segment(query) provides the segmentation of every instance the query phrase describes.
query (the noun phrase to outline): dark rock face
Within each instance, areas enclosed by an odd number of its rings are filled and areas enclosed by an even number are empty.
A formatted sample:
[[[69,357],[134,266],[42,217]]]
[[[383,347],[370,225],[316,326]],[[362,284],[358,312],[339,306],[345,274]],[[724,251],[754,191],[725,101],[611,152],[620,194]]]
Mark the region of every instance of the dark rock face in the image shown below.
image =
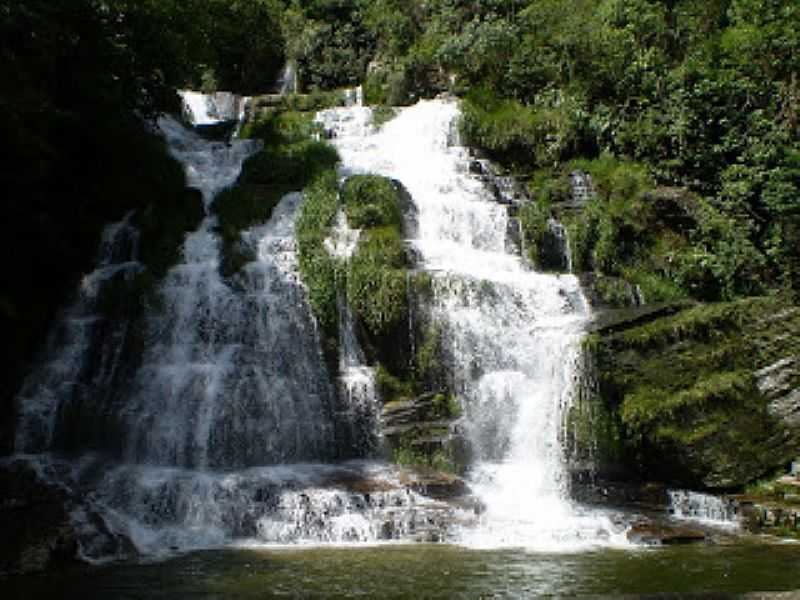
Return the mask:
[[[459,428],[459,421],[443,404],[446,400],[444,394],[429,392],[414,398],[397,400],[389,403],[383,407],[381,415],[381,432],[390,449],[403,448],[419,455],[430,456],[439,453],[449,458],[453,468],[459,469],[468,463],[467,444]],[[427,483],[419,488],[420,493],[437,497],[441,495],[427,490]],[[424,470],[430,475],[446,478],[450,475],[431,470]],[[442,488],[440,481],[430,489]],[[462,484],[457,484],[459,490]],[[447,491],[446,496],[452,494]],[[445,488],[453,482],[449,482]]]
[[[654,545],[667,545],[686,544],[706,541],[706,534],[701,530],[686,526],[679,526],[648,522],[634,523],[627,533],[628,540],[635,544]]]
[[[67,510],[68,494],[64,489],[43,482],[32,467],[22,462],[6,462],[0,468],[0,529],[3,533],[3,543],[0,547],[0,574],[9,574],[33,572],[52,566],[62,565],[76,560],[78,549],[77,537]]]
[[[549,219],[547,228],[543,233],[539,245],[539,268],[544,271],[563,272],[569,272],[570,268],[568,254],[569,250],[567,240],[567,235],[563,226],[557,220]]]

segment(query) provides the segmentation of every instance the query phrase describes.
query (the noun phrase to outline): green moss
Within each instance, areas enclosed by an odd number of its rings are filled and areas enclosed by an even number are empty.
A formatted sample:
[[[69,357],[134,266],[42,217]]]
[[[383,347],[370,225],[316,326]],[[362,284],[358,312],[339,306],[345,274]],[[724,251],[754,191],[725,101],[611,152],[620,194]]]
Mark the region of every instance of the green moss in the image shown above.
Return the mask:
[[[322,126],[314,121],[315,113],[311,112],[299,112],[292,110],[281,110],[273,108],[267,111],[263,111],[256,117],[245,124],[240,135],[244,138],[259,139],[267,146],[285,145],[309,140],[322,133]]]
[[[402,216],[398,202],[398,192],[391,180],[384,177],[372,175],[358,175],[347,178],[342,191],[342,199],[350,227],[361,229],[379,227],[391,227],[399,233],[402,226]]]
[[[792,439],[767,411],[767,402],[757,388],[753,372],[787,356],[796,356],[800,347],[800,311],[778,298],[752,298],[729,303],[702,305],[606,336],[594,336],[588,346],[596,361],[600,395],[609,413],[614,414],[625,433],[626,451],[634,466],[648,471],[650,475],[679,481],[683,484],[726,488],[744,484],[796,454]]]
[[[433,417],[441,419],[454,419],[460,417],[462,413],[462,409],[456,397],[452,394],[437,393],[433,398],[432,405]]]
[[[431,451],[415,444],[415,440],[413,436],[406,436],[392,452],[392,458],[395,463],[406,466],[428,468],[446,473],[457,474],[463,473],[463,468],[457,464],[452,455],[447,449],[439,448]]]
[[[335,166],[339,160],[338,155],[333,147],[325,142],[310,140],[304,140],[285,144],[265,147],[262,151],[252,156],[243,164],[241,182],[259,185],[268,185],[296,191],[301,190],[319,174]]]
[[[134,214],[134,223],[140,230],[139,259],[157,278],[163,277],[169,268],[178,262],[186,233],[197,229],[204,216],[203,198],[198,190],[186,189],[182,166],[173,160],[169,160],[158,169],[164,182],[164,187],[158,194],[150,193],[146,197],[150,200]]]
[[[752,373],[748,371],[725,372],[713,373],[694,382],[692,386],[670,394],[662,387],[642,385],[626,395],[622,405],[621,416],[623,423],[630,428],[639,429],[678,419],[680,415],[691,411],[707,413],[716,404],[727,404],[729,409],[731,404],[756,395]],[[697,435],[696,430],[687,435]]]
[[[515,100],[501,98],[493,91],[487,88],[474,88],[467,93],[463,106],[461,132],[468,144],[482,148],[494,159],[518,169],[524,169],[550,167],[571,156],[583,144],[586,133],[585,113],[582,107],[583,99],[568,94],[543,92],[536,96],[531,104],[523,104]]]
[[[708,340],[713,336],[737,330],[746,322],[755,320],[780,306],[781,302],[773,298],[752,298],[734,302],[700,305],[680,312],[672,317],[657,320],[642,326],[623,332],[622,337],[626,346],[652,350],[686,339],[699,340]]]
[[[551,213],[550,207],[546,201],[533,201],[524,204],[519,211],[518,216],[522,230],[524,241],[524,247],[527,253],[527,257],[535,267],[540,268],[542,248],[545,236],[549,230],[548,223]]]
[[[217,230],[222,240],[223,258],[221,268],[223,275],[230,276],[236,273],[246,264],[255,258],[255,249],[244,246],[241,242],[241,231],[253,225],[268,221],[274,208],[285,194],[291,191],[288,186],[265,186],[240,183],[221,192],[215,199],[212,207],[218,217]]]
[[[344,90],[313,90],[306,94],[288,94],[282,98],[284,108],[291,111],[297,111],[314,112],[329,108],[340,106],[344,106],[346,102],[346,95]]]
[[[376,385],[381,398],[387,404],[398,400],[409,399],[416,395],[416,391],[413,382],[407,380],[405,381],[396,376],[392,375],[383,365],[378,364],[376,370]]]
[[[304,139],[294,141],[308,133],[304,128],[309,123],[304,119],[286,118],[281,125],[271,121],[269,126],[265,125],[262,133],[271,144],[245,162],[237,185],[219,194],[212,205],[218,217],[218,228],[223,244],[223,255],[222,270],[224,275],[231,276],[244,264],[252,259],[252,250],[242,246],[240,236],[243,229],[268,220],[274,208],[283,196],[290,192],[302,190],[324,172],[331,170],[338,162],[338,156],[334,148],[327,143]]]
[[[447,370],[442,360],[442,350],[441,329],[435,326],[430,326],[425,331],[414,357],[415,378],[421,388],[430,389],[443,389],[447,387]]]
[[[410,289],[409,263],[402,238],[402,220],[399,191],[391,180],[379,176],[366,175],[347,178],[342,190],[342,203],[351,227],[363,229],[357,249],[347,264],[346,277],[347,301],[356,318],[361,341],[370,361],[382,363],[391,374],[405,381],[410,381],[410,340],[408,332]]]

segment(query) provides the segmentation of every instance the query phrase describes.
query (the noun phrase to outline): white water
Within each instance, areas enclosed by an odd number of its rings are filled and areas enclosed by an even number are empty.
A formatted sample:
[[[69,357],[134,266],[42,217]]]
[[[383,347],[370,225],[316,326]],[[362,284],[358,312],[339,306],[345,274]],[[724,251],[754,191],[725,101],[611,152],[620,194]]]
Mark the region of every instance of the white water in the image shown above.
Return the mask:
[[[738,528],[738,521],[735,507],[732,503],[718,496],[685,490],[669,490],[668,494],[669,500],[669,511],[676,519],[692,521],[707,525],[726,528]]]
[[[140,335],[144,348],[140,365],[123,376],[102,378],[102,384],[86,386],[86,365],[109,362],[123,345],[120,336],[95,335],[95,298],[110,270],[119,271],[131,261],[111,243],[128,226],[118,223],[107,229],[97,270],[85,278],[80,300],[60,328],[68,327],[71,334],[56,336],[53,355],[34,371],[20,403],[22,414],[17,445],[18,458],[33,466],[42,478],[66,489],[85,559],[127,556],[122,539],[128,538],[141,553],[205,547],[249,538],[266,544],[299,541],[337,542],[390,539],[418,530],[426,519],[415,507],[421,500],[397,483],[375,487],[377,480],[398,476],[385,466],[386,476],[369,466],[334,469],[324,465],[269,466],[339,458],[343,448],[353,448],[361,408],[337,404],[334,385],[324,363],[317,330],[299,274],[294,225],[302,195],[289,193],[276,207],[268,223],[243,232],[242,241],[255,250],[255,258],[232,280],[223,279],[219,270],[221,250],[212,203],[215,195],[236,181],[243,161],[259,147],[248,141],[213,142],[204,139],[167,116],[158,122],[173,155],[185,166],[188,184],[200,190],[207,215],[197,230],[186,236],[181,259],[161,281]],[[57,459],[46,453],[67,449],[84,454],[72,461]],[[201,112],[194,122],[211,122],[214,117]],[[354,382],[354,390],[363,396],[365,391]],[[72,321],[81,321],[75,334]]]
[[[55,444],[70,444],[57,438],[59,415],[98,402],[96,397],[104,394],[106,385],[115,377],[127,322],[110,323],[99,313],[98,308],[104,286],[127,279],[141,271],[143,267],[138,261],[138,232],[131,224],[132,212],[121,221],[108,225],[103,232],[99,246],[96,269],[84,276],[73,301],[60,315],[48,339],[45,350],[37,366],[26,379],[16,399],[19,414],[16,432],[15,451],[22,453],[45,451]],[[102,358],[98,361],[92,359],[92,349]]]
[[[324,111],[318,118],[331,134],[342,159],[342,174],[375,173],[399,180],[410,193],[418,211],[417,236],[412,242],[419,250],[424,268],[434,276],[434,317],[444,328],[443,339],[447,345],[456,392],[465,410],[466,424],[476,457],[469,481],[486,507],[480,527],[463,530],[462,542],[480,547],[519,546],[540,550],[569,550],[600,544],[622,543],[622,532],[606,516],[577,507],[568,499],[568,482],[562,447],[564,416],[576,383],[579,344],[589,312],[575,277],[546,275],[531,271],[518,256],[507,252],[508,217],[506,208],[496,203],[481,181],[468,173],[468,153],[455,139],[456,103],[448,100],[425,101],[403,111],[377,133],[370,125],[370,109],[358,106]]]
[[[242,542],[273,543],[454,539],[476,546],[519,546],[547,550],[568,550],[616,542],[618,531],[606,517],[577,508],[569,500],[560,439],[564,407],[569,403],[586,309],[574,278],[535,274],[507,249],[507,213],[467,171],[466,151],[452,142],[456,104],[437,100],[409,108],[375,134],[369,109],[357,105],[323,114],[343,157],[345,172],[373,172],[397,178],[406,186],[417,206],[415,244],[434,281],[434,318],[442,325],[457,390],[477,460],[469,481],[486,507],[479,527],[468,525],[469,515],[408,490],[407,475],[392,466],[369,463],[322,465],[307,462],[338,459],[342,448],[353,448],[372,429],[375,407],[374,377],[360,353],[345,302],[341,302],[341,394],[337,400],[297,268],[294,224],[301,197],[293,193],[282,200],[268,223],[244,232],[242,239],[257,255],[232,282],[219,275],[220,245],[212,209],[213,196],[236,180],[243,160],[257,148],[251,142],[208,142],[169,118],[159,123],[173,153],[185,166],[189,184],[201,190],[208,217],[185,240],[182,258],[160,285],[144,331],[142,364],[126,377],[104,376],[86,388],[85,365],[100,355],[103,373],[117,372],[113,358],[124,332],[103,336],[101,345],[82,334],[61,342],[55,358],[31,376],[29,389],[38,389],[38,398],[25,397],[18,452],[81,451],[84,457],[68,461],[28,456],[45,478],[67,487],[75,504],[73,520],[82,533],[81,550],[87,558],[126,555],[123,536],[145,554]],[[347,256],[354,248],[354,234],[339,225],[329,243],[334,255]],[[101,261],[100,269],[120,269],[132,259],[123,256]],[[83,285],[91,294],[102,288],[103,275],[91,275]],[[90,389],[91,404],[72,401],[74,389]],[[85,440],[73,428],[96,419]],[[77,317],[90,321],[96,318],[91,304]],[[108,230],[107,240],[125,228],[119,224]],[[204,112],[196,123],[217,118]],[[60,424],[65,408],[72,418]]]
[[[378,428],[377,419],[380,410],[374,368],[368,366],[355,332],[354,317],[343,292],[340,292],[337,297],[339,331],[338,335],[339,355],[339,394],[348,413],[346,420],[351,424],[351,439],[357,440],[357,446],[365,455],[375,450],[378,442],[376,433]],[[328,253],[343,264],[350,259],[356,250],[362,230],[350,228],[344,211],[340,209],[337,214],[336,221],[324,243]]]
[[[179,92],[183,102],[184,116],[189,123],[195,126],[213,125],[226,121],[238,121],[241,117],[241,113],[246,99],[229,92],[219,92],[212,94],[205,94],[193,91],[185,90]]]

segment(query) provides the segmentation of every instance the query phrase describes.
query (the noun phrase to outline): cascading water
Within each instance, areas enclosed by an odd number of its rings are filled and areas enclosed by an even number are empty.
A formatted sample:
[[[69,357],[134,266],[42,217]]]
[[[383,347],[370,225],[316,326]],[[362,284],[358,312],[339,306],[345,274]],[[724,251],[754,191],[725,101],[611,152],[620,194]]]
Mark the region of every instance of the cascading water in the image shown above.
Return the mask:
[[[350,437],[361,451],[367,453],[376,447],[377,417],[379,411],[374,369],[368,366],[355,331],[354,317],[344,293],[340,291],[337,297],[337,305],[339,313],[339,391],[342,402],[348,413],[345,420],[350,422]],[[351,258],[357,247],[360,237],[361,231],[349,227],[344,211],[340,209],[330,235],[324,242],[328,253],[343,263]]]
[[[121,221],[107,226],[102,234],[96,268],[82,279],[75,300],[60,316],[48,340],[45,352],[38,367],[26,379],[17,398],[19,409],[15,446],[18,453],[36,453],[58,446],[63,446],[66,432],[57,424],[73,410],[94,402],[100,397],[107,399],[108,391],[118,372],[121,349],[128,325],[125,321],[110,322],[99,310],[104,287],[120,279],[127,279],[141,271],[143,267],[137,260],[139,236],[137,231],[131,224],[132,212]]]
[[[216,194],[237,179],[243,160],[257,148],[253,141],[209,142],[168,117],[158,123],[175,157],[185,165],[189,183],[201,191],[207,215],[198,229],[186,236],[182,259],[164,278],[146,315],[141,356],[135,367],[119,368],[118,351],[129,325],[123,320],[97,331],[80,327],[102,319],[93,299],[114,273],[135,273],[142,268],[135,260],[135,233],[126,221],[108,228],[98,270],[86,278],[83,296],[64,318],[81,324],[76,333],[61,337],[22,390],[17,445],[18,459],[32,461],[39,475],[69,490],[81,551],[86,558],[128,555],[129,540],[140,553],[238,543],[336,542],[454,538],[476,545],[519,545],[538,548],[571,548],[608,541],[615,530],[607,518],[578,510],[567,498],[566,470],[561,450],[563,409],[570,401],[586,308],[574,277],[538,274],[528,269],[508,241],[508,213],[469,171],[466,150],[452,144],[457,105],[435,100],[405,110],[377,134],[370,124],[370,109],[358,105],[327,112],[320,117],[334,135],[346,172],[373,172],[400,180],[416,203],[413,243],[433,282],[432,318],[440,325],[452,369],[453,386],[465,408],[465,425],[476,456],[469,481],[485,507],[479,528],[470,513],[418,494],[426,484],[391,465],[359,460],[324,466],[303,461],[331,461],[373,446],[376,397],[373,374],[361,355],[345,300],[340,301],[340,394],[328,373],[298,269],[294,224],[302,196],[291,193],[280,202],[268,223],[243,232],[242,239],[257,255],[232,281],[220,277],[220,245],[212,203]],[[359,239],[341,216],[326,245],[332,255],[347,258]],[[47,454],[69,449],[73,458]],[[199,121],[213,124],[215,116],[204,114]],[[87,421],[97,426],[74,428]]]
[[[247,236],[255,239],[259,258],[244,268],[238,290],[222,280],[219,270],[220,253],[215,216],[208,216],[197,231],[186,237],[183,262],[170,271],[161,286],[162,311],[152,317],[148,332],[149,344],[124,412],[129,436],[128,459],[134,462],[191,467],[227,468],[281,462],[330,458],[334,437],[332,422],[333,394],[297,270],[293,236],[294,218],[299,201],[298,195],[287,197],[279,206],[269,224]],[[177,157],[186,165],[190,185],[201,188],[207,207],[218,191],[235,182],[242,161],[255,149],[251,142],[210,143],[190,133],[173,121],[165,118],[160,125]],[[298,339],[308,339],[308,344],[297,344]]]
[[[695,521],[707,525],[725,528],[734,528],[738,527],[737,512],[733,502],[717,496],[686,490],[668,490],[669,511],[676,519]]]
[[[606,516],[580,509],[569,501],[567,474],[562,448],[564,413],[575,385],[582,333],[588,310],[575,277],[540,274],[529,270],[520,258],[507,250],[508,212],[470,171],[467,150],[455,144],[453,132],[458,110],[455,101],[439,100],[418,103],[376,131],[370,127],[370,110],[359,106],[325,111],[318,116],[340,153],[343,173],[373,173],[399,180],[409,192],[417,209],[416,238],[412,241],[419,251],[423,268],[433,276],[433,318],[442,325],[455,389],[465,409],[465,421],[475,456],[469,482],[486,507],[480,527],[466,529],[461,536],[465,543],[482,546],[512,545],[543,549],[565,549],[622,540],[621,532]]]
[[[390,465],[353,460],[334,466],[301,462],[336,460],[345,448],[355,448],[374,430],[363,414],[374,414],[374,407],[349,406],[348,401],[376,400],[371,374],[356,381],[348,369],[361,373],[353,331],[343,327],[343,372],[352,392],[338,400],[321,351],[318,333],[299,274],[294,230],[301,194],[289,194],[277,205],[269,222],[242,233],[242,241],[254,248],[256,257],[230,282],[219,275],[220,245],[212,203],[216,194],[236,181],[243,162],[258,146],[248,141],[215,142],[204,139],[167,116],[158,123],[173,155],[185,165],[188,183],[201,191],[207,215],[197,230],[186,236],[182,259],[161,281],[143,332],[144,349],[138,367],[124,377],[111,377],[124,323],[96,332],[94,323],[103,320],[95,305],[98,291],[116,273],[138,272],[143,267],[135,261],[135,243],[125,253],[118,248],[131,228],[127,221],[107,228],[98,269],[86,278],[77,304],[65,313],[51,352],[31,376],[18,400],[21,413],[15,460],[29,461],[39,476],[67,491],[81,554],[87,559],[127,556],[132,544],[138,552],[154,553],[250,540],[260,543],[374,541],[380,539],[437,539],[448,526],[449,507],[413,492],[409,480]],[[106,418],[68,449],[77,456],[68,459],[55,454],[66,448],[58,440],[83,422],[99,418]],[[214,104],[186,94],[192,113]],[[203,113],[197,120],[207,125],[220,117]],[[86,368],[100,352],[100,368]]]

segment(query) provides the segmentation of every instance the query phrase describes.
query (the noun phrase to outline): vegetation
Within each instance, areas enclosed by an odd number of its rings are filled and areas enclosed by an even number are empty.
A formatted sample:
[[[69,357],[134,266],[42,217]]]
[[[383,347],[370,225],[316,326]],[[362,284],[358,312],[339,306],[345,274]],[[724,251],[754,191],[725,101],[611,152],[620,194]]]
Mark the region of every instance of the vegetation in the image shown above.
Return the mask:
[[[305,198],[296,226],[296,231],[301,274],[309,292],[309,301],[323,334],[323,347],[331,372],[338,370],[339,295],[339,282],[340,278],[335,260],[328,252],[324,244],[335,218],[338,208],[338,184],[336,174],[332,169],[320,175],[304,192]]]
[[[342,189],[342,202],[351,227],[363,230],[357,249],[347,264],[346,284],[347,300],[360,326],[365,349],[370,359],[381,363],[395,376],[408,371],[409,354],[408,318],[409,314],[409,280],[407,271],[409,264],[402,238],[401,226],[402,221],[399,203],[399,191],[390,180],[377,176],[361,175],[348,178]]]

